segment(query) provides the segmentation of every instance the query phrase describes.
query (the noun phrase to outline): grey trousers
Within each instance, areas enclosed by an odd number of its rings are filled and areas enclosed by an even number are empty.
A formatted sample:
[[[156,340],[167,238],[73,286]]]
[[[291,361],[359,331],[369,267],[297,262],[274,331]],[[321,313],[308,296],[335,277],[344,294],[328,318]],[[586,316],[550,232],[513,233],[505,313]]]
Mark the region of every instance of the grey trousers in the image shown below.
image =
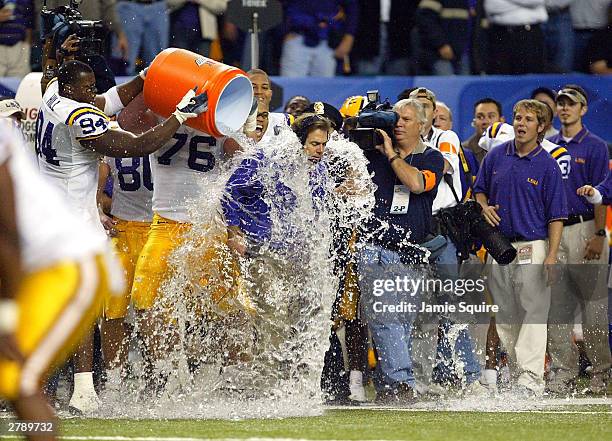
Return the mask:
[[[556,373],[555,382],[564,382],[573,379],[578,373],[578,354],[571,342],[572,331],[576,316],[582,315],[584,342],[593,367],[593,374],[606,372],[612,364],[612,359],[608,338],[608,309],[607,278],[609,247],[606,239],[600,259],[596,261],[584,261],[584,252],[587,240],[594,236],[596,222],[592,220],[564,227],[559,253],[559,258],[563,265],[563,277],[559,285],[554,287],[549,320],[548,347]]]

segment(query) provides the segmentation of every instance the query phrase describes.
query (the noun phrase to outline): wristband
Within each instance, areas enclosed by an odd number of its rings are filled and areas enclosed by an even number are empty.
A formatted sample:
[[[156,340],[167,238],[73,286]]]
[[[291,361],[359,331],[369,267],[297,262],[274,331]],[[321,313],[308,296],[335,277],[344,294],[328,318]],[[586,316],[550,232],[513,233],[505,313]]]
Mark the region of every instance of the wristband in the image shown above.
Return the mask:
[[[389,164],[391,164],[397,159],[401,159],[401,156],[398,154],[396,154],[396,155],[389,159]]]
[[[146,68],[142,69],[139,73],[139,77],[144,81],[145,81],[147,72],[149,67],[147,66]]]
[[[14,300],[4,299],[0,301],[0,334],[9,334],[14,332],[17,326],[19,317],[19,308],[17,304]]]

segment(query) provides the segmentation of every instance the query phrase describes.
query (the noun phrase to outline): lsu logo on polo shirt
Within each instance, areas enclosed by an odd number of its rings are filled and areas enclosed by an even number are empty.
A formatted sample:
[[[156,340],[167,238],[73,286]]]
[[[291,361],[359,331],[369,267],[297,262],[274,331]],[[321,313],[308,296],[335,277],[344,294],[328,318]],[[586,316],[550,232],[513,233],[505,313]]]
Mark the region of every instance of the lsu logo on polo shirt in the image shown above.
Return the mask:
[[[527,182],[528,182],[533,185],[538,187],[539,181],[533,178],[527,178]]]

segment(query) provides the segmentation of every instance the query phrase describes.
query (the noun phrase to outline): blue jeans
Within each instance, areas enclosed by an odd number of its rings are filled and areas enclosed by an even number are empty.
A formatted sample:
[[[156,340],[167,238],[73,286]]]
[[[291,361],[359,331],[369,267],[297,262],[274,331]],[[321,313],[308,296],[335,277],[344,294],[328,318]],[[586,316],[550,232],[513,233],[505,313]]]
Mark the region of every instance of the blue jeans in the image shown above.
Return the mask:
[[[412,312],[388,314],[376,314],[373,304],[379,300],[386,304],[397,304],[404,300],[417,304],[420,297],[420,292],[414,292],[414,296],[408,296],[405,292],[397,291],[386,293],[382,296],[378,296],[373,288],[378,280],[395,280],[396,277],[423,278],[420,271],[414,267],[402,264],[398,253],[386,249],[378,246],[368,244],[357,254],[357,266],[360,277],[359,284],[361,295],[361,307],[364,318],[369,327],[378,356],[378,361],[374,379],[377,390],[394,389],[400,384],[404,383],[414,387],[415,381],[412,368],[411,347],[411,329],[416,317],[416,312]]]
[[[474,346],[470,335],[467,329],[461,329],[458,334],[453,347],[449,339],[449,332],[454,325],[448,321],[442,324],[442,338],[438,340],[437,351],[437,356],[440,361],[434,371],[435,375],[434,381],[443,382],[451,379],[453,368],[458,376],[460,373],[456,372],[457,366],[452,363],[454,351],[456,360],[461,362],[463,370],[463,376],[467,385],[479,380],[481,373],[480,364],[475,354]]]
[[[329,48],[327,40],[323,40],[315,47],[305,46],[303,35],[298,35],[284,41],[281,59],[281,76],[292,77],[314,76],[319,77],[334,77],[336,68],[336,61],[333,50]]]
[[[475,349],[470,335],[467,329],[462,329],[457,336],[453,349],[458,360],[462,362],[465,379],[468,385],[480,378],[480,364],[477,358]],[[438,277],[449,279],[455,279],[459,278],[459,269],[457,255],[457,248],[447,236],[447,247],[439,257],[436,262],[439,266],[437,270]],[[452,326],[459,326],[453,324],[452,319],[446,318],[443,324],[443,339],[438,342],[437,350],[439,355],[443,355],[443,362],[446,366],[450,366],[452,358],[450,351],[451,345],[448,339],[448,335],[449,331]],[[438,302],[442,302],[446,299],[438,298]]]
[[[451,61],[442,59],[439,59],[435,61],[432,67],[433,75],[440,76],[465,75],[470,75],[470,64],[469,55],[466,53],[459,59]]]
[[[542,24],[545,40],[547,61],[553,65],[558,67],[562,72],[569,72],[573,70],[574,56],[574,33],[570,13],[567,11],[557,14],[553,14],[549,16],[548,22]]]
[[[151,63],[157,54],[168,47],[169,27],[169,18],[165,1],[157,1],[151,4],[147,4],[125,1],[119,1],[116,6],[117,13],[122,23],[122,28],[126,35],[128,42],[128,62],[127,73],[131,74],[135,73],[135,61],[140,54],[144,63],[146,65]]]

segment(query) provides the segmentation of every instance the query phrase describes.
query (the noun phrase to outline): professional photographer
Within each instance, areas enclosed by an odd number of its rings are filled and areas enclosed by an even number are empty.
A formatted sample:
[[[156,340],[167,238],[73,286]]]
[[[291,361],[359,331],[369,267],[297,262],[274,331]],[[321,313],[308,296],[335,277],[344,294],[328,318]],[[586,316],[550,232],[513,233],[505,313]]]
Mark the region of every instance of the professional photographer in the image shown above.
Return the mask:
[[[38,17],[45,6],[50,11],[56,10],[67,6],[74,10],[78,10],[83,20],[100,23],[101,31],[102,36],[106,36],[106,40],[102,51],[102,55],[109,60],[111,54],[119,54],[123,60],[126,60],[129,52],[128,47],[128,40],[121,23],[118,13],[116,0],[34,0],[34,13]]]
[[[114,13],[107,17],[103,14],[111,11],[105,8],[104,13],[93,8],[85,8],[89,19],[85,19],[79,10],[80,1],[72,0],[65,6],[58,6],[51,9],[44,6],[41,11],[41,40],[43,44],[43,51],[42,68],[47,81],[56,76],[56,68],[65,60],[75,59],[89,65],[94,71],[96,78],[96,86],[99,92],[105,92],[116,84],[114,74],[108,65],[105,56],[105,40],[107,36],[107,26],[104,21],[94,18],[104,15],[105,20],[112,22]],[[120,29],[115,28],[116,32],[123,35]],[[93,5],[87,1],[86,6]]]
[[[443,174],[444,162],[442,155],[436,150],[426,146],[421,139],[422,130],[427,121],[423,106],[418,100],[407,99],[397,102],[393,109],[399,116],[393,130],[393,140],[384,130],[377,130],[383,142],[364,153],[369,161],[368,168],[377,187],[375,194],[376,201],[371,220],[362,227],[359,250],[357,258],[362,298],[361,308],[368,324],[378,353],[377,373],[375,381],[378,402],[386,403],[409,403],[415,400],[415,380],[412,369],[411,342],[411,328],[417,312],[380,313],[379,306],[392,306],[406,301],[416,306],[421,293],[415,291],[408,293],[397,290],[385,292],[381,298],[374,288],[382,280],[388,281],[406,277],[416,279],[423,278],[423,272],[417,265],[424,261],[423,249],[417,245],[425,240],[431,223],[433,202]]]
[[[490,151],[484,159],[475,187],[476,198],[482,207],[484,218],[510,240],[518,251],[517,257],[507,266],[501,266],[492,261],[489,285],[494,304],[500,308],[496,316],[497,330],[501,341],[515,367],[514,378],[518,378],[519,392],[530,396],[543,394],[544,388],[544,360],[547,341],[547,322],[551,299],[550,285],[556,280],[555,267],[563,226],[568,210],[561,170],[552,156],[545,151],[541,144],[546,124],[546,110],[543,103],[533,100],[522,100],[515,104],[513,111],[513,123],[515,139],[502,144]]]

